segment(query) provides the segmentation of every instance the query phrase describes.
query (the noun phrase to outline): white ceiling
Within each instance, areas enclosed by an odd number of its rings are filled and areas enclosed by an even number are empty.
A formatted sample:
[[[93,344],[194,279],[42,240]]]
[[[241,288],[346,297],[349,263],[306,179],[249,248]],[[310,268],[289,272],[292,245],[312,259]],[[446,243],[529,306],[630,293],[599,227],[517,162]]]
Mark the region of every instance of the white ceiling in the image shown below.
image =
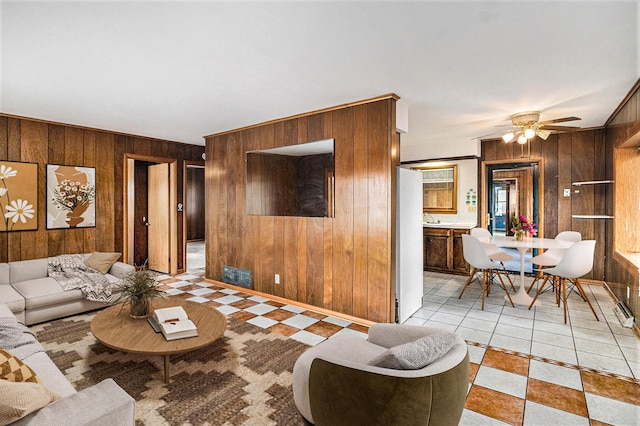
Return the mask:
[[[542,120],[573,115],[582,117],[581,127],[602,126],[639,77],[638,1],[466,2],[415,1],[411,2],[249,2],[111,1],[32,2],[0,1],[1,49],[0,112],[202,145],[202,136],[257,123],[390,93],[397,93],[409,108],[409,133],[402,135],[402,161],[478,154],[478,142],[470,139],[495,132],[495,125],[508,124],[510,114],[524,110],[540,110]]]

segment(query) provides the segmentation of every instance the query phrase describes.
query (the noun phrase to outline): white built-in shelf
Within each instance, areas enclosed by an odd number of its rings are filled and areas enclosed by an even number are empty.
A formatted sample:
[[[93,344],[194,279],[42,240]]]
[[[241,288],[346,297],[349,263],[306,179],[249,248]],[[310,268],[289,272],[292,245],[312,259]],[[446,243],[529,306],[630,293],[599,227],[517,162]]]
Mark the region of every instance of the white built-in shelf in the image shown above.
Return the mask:
[[[605,215],[572,215],[572,218],[581,219],[613,219],[614,217],[615,216]]]
[[[612,180],[601,180],[599,181],[591,181],[573,182],[572,185],[575,186],[589,185],[602,184],[611,184],[615,182]]]

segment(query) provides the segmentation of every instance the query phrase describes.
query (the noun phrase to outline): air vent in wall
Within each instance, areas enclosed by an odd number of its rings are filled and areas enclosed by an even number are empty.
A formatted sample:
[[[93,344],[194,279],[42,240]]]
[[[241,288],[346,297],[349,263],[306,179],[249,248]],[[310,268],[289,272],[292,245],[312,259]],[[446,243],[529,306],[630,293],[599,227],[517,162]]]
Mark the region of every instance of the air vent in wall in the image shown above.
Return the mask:
[[[614,308],[614,312],[622,325],[625,327],[630,328],[632,327],[634,322],[634,318],[628,308],[622,302],[618,302]]]

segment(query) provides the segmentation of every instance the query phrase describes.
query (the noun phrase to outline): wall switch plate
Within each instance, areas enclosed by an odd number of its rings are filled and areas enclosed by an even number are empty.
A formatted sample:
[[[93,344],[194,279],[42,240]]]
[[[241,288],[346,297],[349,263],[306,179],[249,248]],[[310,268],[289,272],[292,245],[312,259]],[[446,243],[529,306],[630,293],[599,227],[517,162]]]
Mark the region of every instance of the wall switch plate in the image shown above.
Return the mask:
[[[570,197],[571,195],[571,190],[567,188],[565,188],[563,192],[564,197]]]
[[[280,284],[280,276],[279,274],[275,274],[274,278],[275,284]]]

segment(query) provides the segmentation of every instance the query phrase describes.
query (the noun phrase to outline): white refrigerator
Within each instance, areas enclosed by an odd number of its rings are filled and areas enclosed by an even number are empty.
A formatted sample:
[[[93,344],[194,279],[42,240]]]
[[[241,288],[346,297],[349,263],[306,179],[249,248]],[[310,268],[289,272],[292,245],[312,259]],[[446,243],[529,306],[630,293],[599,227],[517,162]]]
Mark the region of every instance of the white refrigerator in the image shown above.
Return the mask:
[[[403,323],[422,306],[423,290],[423,229],[422,172],[399,167],[397,171],[396,230],[396,293],[398,317],[399,323]]]

